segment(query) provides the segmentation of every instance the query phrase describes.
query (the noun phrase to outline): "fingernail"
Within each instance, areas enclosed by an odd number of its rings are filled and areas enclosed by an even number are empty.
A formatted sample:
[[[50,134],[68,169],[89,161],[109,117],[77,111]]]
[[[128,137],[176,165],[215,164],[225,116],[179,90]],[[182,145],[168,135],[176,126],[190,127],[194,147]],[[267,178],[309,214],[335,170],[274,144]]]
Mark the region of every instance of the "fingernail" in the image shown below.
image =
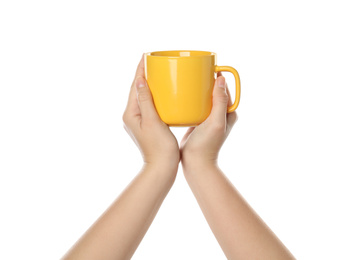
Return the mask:
[[[225,78],[223,76],[219,76],[221,77],[218,77],[217,82],[218,87],[225,88]]]
[[[136,80],[136,86],[137,88],[141,88],[145,86],[145,79],[142,77],[138,77]]]

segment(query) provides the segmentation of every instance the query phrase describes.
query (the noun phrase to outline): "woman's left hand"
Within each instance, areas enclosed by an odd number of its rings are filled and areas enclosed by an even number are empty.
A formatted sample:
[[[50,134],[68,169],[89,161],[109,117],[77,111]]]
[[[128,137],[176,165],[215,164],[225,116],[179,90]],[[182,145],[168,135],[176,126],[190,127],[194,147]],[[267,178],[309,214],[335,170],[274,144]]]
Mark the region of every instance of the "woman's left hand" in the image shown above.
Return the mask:
[[[145,164],[165,166],[177,168],[180,160],[180,153],[177,141],[167,125],[161,120],[155,108],[150,90],[145,78],[144,62],[144,58],[142,57],[137,69],[135,77],[130,92],[127,106],[123,116],[124,126],[126,130],[140,150]]]

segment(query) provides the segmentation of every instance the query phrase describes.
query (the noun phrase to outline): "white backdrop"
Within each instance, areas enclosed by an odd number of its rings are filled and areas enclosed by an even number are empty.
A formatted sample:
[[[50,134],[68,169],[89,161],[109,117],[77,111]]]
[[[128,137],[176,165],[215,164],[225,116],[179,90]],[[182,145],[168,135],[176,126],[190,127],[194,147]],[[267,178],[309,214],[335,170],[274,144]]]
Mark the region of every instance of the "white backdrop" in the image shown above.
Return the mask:
[[[352,1],[276,1],[83,1],[28,1],[2,0],[0,6],[0,259],[59,259],[114,200],[141,168],[141,155],[122,127],[121,118],[137,65],[143,52],[179,49],[206,50],[218,53],[218,65],[231,65],[240,72],[242,86],[241,103],[237,110],[239,119],[220,155],[220,166],[251,205],[298,259],[357,259],[356,190],[357,159],[357,91],[356,10]],[[179,168],[177,180],[132,259],[225,259],[198,206]],[[232,90],[234,76],[224,73]],[[179,140],[185,129],[173,128]]]

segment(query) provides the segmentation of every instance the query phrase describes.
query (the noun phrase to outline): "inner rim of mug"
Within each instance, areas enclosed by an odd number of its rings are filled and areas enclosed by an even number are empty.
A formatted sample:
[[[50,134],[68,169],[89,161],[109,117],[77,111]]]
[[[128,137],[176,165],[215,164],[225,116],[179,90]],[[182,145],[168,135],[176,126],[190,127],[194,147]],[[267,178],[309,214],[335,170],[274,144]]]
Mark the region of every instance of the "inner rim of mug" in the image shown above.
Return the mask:
[[[188,57],[207,56],[211,56],[215,55],[215,53],[206,51],[201,51],[183,50],[177,50],[173,51],[159,51],[148,53],[147,55],[151,56],[160,57],[172,57],[179,58]]]

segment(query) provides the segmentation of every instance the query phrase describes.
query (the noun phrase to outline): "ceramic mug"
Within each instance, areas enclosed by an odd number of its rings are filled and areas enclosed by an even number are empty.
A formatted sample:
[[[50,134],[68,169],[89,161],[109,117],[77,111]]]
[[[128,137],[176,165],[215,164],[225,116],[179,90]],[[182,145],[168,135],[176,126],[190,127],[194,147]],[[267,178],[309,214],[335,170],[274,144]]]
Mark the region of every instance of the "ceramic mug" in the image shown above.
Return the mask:
[[[176,51],[162,51],[145,53],[144,57],[145,61],[145,76],[152,94],[154,103],[161,120],[170,126],[195,126],[200,124],[209,116],[212,106],[212,95],[216,73],[220,71],[226,71],[230,72],[234,75],[235,79],[236,94],[234,103],[226,109],[228,113],[232,112],[237,108],[240,98],[240,80],[238,72],[234,68],[227,66],[216,66],[216,54],[212,52],[202,51],[192,51],[178,50]]]

